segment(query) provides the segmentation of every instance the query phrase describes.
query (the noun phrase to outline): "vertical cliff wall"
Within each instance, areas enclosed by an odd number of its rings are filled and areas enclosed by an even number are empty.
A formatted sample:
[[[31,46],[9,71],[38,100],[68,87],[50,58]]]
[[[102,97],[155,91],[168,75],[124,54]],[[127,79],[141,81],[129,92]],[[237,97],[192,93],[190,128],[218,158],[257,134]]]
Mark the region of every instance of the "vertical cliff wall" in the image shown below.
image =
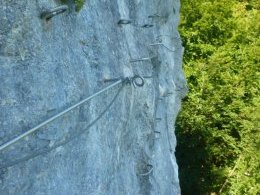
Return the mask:
[[[89,0],[79,13],[75,12],[72,3],[66,13],[60,14],[47,21],[39,17],[42,12],[60,5],[60,2],[51,0],[0,0],[0,145],[8,141],[81,100],[115,82],[104,82],[110,79],[128,77],[139,75],[144,77],[146,84],[142,87],[134,87],[130,84],[116,86],[85,104],[0,152],[0,194],[87,194],[91,195],[124,194],[148,194],[161,195],[180,194],[178,175],[178,169],[174,155],[176,143],[174,132],[174,122],[180,107],[181,98],[186,94],[185,81],[181,67],[183,50],[177,29],[180,4],[179,0],[152,0],[148,1],[134,0],[95,1]],[[118,24],[120,19],[132,20],[130,24]]]

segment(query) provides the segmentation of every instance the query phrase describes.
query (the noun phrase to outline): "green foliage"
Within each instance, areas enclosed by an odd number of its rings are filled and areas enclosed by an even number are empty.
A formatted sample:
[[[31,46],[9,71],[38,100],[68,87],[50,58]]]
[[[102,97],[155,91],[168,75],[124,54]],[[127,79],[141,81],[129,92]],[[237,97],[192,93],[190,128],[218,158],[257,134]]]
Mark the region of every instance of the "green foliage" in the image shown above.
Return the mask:
[[[76,11],[79,12],[82,8],[84,5],[86,1],[87,0],[73,0],[75,4]],[[66,3],[69,1],[67,0],[61,0],[62,3]]]
[[[182,110],[177,120],[177,135],[178,143],[176,155],[180,169],[180,180],[183,194],[208,194],[212,192],[218,193],[223,186],[222,194],[256,194],[260,190],[258,173],[260,166],[259,161],[260,157],[259,152],[260,147],[259,122],[260,116],[259,79],[260,29],[259,2],[254,0],[233,0],[229,1],[223,0],[216,1],[212,0],[200,0],[194,1],[182,0],[182,11],[180,29],[185,49],[184,60],[184,67],[189,86],[190,92],[184,101]],[[233,175],[229,173],[234,169]]]
[[[85,4],[85,0],[74,0],[75,2],[76,7],[76,11],[80,11],[84,4]]]

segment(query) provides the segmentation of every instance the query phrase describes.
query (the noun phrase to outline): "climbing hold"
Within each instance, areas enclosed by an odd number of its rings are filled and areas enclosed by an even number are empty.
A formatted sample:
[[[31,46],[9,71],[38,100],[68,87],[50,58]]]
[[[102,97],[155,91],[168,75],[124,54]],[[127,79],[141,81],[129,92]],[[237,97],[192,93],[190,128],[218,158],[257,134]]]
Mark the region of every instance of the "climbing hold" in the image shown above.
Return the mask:
[[[66,12],[68,10],[68,6],[66,5],[63,5],[56,7],[47,11],[42,12],[40,17],[42,18],[40,19],[44,19],[48,21],[49,20],[53,17],[59,14]]]

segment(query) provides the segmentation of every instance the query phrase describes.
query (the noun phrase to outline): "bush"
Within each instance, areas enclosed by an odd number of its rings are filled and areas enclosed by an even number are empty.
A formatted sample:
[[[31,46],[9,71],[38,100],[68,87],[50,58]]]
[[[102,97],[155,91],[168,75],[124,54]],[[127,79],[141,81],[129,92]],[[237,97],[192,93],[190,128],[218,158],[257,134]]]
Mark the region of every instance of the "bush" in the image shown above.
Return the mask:
[[[180,180],[183,194],[207,194],[222,191],[222,194],[256,194],[259,190],[259,158],[259,114],[259,55],[260,51],[259,44],[259,7],[257,1],[240,1],[234,0],[228,1],[200,0],[194,1],[182,0],[182,11],[180,29],[185,49],[184,60],[184,69],[189,85],[190,93],[184,100],[182,110],[177,120],[177,138],[178,142],[176,155],[180,169]]]

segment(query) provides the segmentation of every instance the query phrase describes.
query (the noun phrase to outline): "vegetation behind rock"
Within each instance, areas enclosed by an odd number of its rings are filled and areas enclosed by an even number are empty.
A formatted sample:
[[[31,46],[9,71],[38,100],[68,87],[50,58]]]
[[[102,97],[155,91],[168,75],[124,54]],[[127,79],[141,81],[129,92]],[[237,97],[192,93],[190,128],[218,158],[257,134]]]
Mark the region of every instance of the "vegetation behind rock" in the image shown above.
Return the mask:
[[[260,28],[259,2],[254,0],[242,1],[234,0],[228,1],[200,0],[194,1],[182,0],[182,9],[180,31],[185,49],[184,62],[184,67],[190,90],[189,95],[185,98],[182,110],[177,122],[177,158],[180,170],[180,181],[183,194],[209,194],[214,192],[218,194],[256,194],[260,192],[259,161],[259,106],[260,101],[259,94],[259,66],[260,42],[259,38]]]

